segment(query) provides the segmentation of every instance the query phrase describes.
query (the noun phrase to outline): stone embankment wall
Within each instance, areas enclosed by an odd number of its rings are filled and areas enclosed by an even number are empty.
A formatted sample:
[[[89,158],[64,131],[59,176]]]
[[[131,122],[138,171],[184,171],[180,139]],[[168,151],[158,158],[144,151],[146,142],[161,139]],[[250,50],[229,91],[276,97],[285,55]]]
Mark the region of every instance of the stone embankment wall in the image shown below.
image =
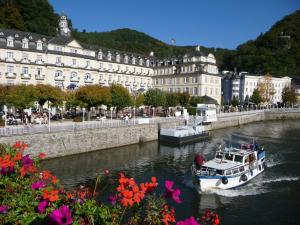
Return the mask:
[[[17,141],[22,141],[28,143],[29,147],[26,153],[35,156],[41,152],[45,152],[48,158],[52,158],[57,157],[88,152],[134,144],[141,142],[153,141],[158,139],[158,134],[159,128],[170,128],[183,124],[178,121],[177,123],[173,122],[168,122],[156,124],[147,124],[114,128],[93,129],[83,130],[69,131],[50,133],[45,133],[33,134],[18,136],[0,137],[0,143],[9,144],[11,145]]]
[[[82,153],[134,144],[141,142],[153,141],[158,139],[158,133],[160,128],[173,128],[179,125],[184,125],[182,120],[181,122],[168,122],[156,124],[147,124],[132,126],[113,128],[92,129],[69,131],[50,133],[44,133],[15,136],[5,137],[0,137],[0,143],[8,144],[12,144],[18,141],[23,141],[29,144],[29,147],[26,153],[33,155],[37,155],[41,152],[46,152],[47,158],[51,158]],[[239,115],[225,114],[219,117],[218,121],[206,126],[206,130],[213,130],[242,125],[247,123],[268,120],[291,119],[300,119],[300,112],[270,112],[256,111],[243,115]]]

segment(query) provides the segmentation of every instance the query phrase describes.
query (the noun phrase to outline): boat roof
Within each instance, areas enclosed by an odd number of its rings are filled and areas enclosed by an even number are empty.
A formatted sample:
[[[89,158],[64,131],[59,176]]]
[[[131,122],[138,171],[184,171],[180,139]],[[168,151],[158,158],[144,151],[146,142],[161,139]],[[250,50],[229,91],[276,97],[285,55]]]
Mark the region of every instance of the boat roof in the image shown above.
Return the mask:
[[[229,153],[235,155],[245,156],[249,155],[255,151],[255,150],[248,148],[250,149],[246,149],[230,148],[226,148],[223,150],[217,152],[224,153]]]
[[[203,164],[203,166],[216,169],[219,170],[225,170],[242,165],[242,163],[237,162],[233,161],[223,160],[221,162],[221,159],[212,159],[214,160],[207,161],[207,162]]]

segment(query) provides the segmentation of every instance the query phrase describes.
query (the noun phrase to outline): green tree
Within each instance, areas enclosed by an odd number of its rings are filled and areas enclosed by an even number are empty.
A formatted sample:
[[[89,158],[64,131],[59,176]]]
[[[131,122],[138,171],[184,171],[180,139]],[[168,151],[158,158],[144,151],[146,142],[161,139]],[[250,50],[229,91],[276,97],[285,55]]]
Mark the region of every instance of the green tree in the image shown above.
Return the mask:
[[[257,105],[259,105],[262,101],[262,97],[261,99],[260,93],[258,89],[255,89],[253,92],[252,97],[251,95],[250,101],[256,104]]]
[[[203,98],[199,96],[192,96],[190,99],[190,100],[189,104],[193,107],[197,107],[197,104],[204,103]]]
[[[185,93],[177,93],[178,99],[179,104],[183,107],[187,107],[187,106],[189,102],[190,96],[188,92],[183,92]]]
[[[13,0],[3,0],[1,1],[0,2],[0,27],[13,29],[24,30],[25,30],[25,26],[23,18],[20,12],[18,7]]]
[[[282,102],[287,105],[291,106],[297,103],[298,102],[297,95],[295,88],[293,87],[292,87],[287,86],[283,88],[282,93]]]
[[[21,111],[22,111],[27,108],[33,107],[34,106],[34,102],[38,99],[37,98],[36,90],[33,85],[27,85],[29,86],[21,85],[17,85],[9,88],[6,98],[7,104],[11,106],[13,106]]]
[[[8,104],[7,103],[7,96],[9,89],[10,86],[0,85],[0,106]]]
[[[234,107],[238,106],[239,104],[239,99],[235,96],[234,95],[231,101],[231,105]]]
[[[113,84],[111,88],[112,101],[112,105],[116,107],[116,112],[120,111],[119,110],[124,108],[130,106],[132,102],[131,101],[131,97],[127,89],[121,85],[117,84]]]
[[[178,101],[177,94],[175,93],[166,93],[166,101],[165,106],[168,107],[176,107],[178,103]]]
[[[56,87],[54,87],[50,85],[39,84],[35,86],[37,100],[41,108],[43,107],[46,102],[48,102],[52,103],[53,106],[61,105],[63,102],[64,98],[64,94],[62,90]]]
[[[133,98],[132,101],[133,105],[135,103],[136,108],[137,107],[141,107],[140,106],[144,105],[145,97],[143,93],[140,93],[136,96],[131,97]],[[134,103],[134,98],[135,98],[135,102]]]
[[[159,89],[150,89],[146,92],[145,97],[145,104],[152,107],[164,106],[166,103],[166,96],[164,92]]]

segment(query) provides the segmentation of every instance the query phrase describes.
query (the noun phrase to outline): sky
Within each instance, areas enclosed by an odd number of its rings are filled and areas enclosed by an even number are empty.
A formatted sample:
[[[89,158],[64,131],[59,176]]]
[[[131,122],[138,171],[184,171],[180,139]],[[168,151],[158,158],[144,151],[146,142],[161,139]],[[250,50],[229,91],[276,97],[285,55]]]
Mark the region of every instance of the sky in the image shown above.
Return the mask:
[[[65,12],[68,17],[72,20],[73,27],[81,31],[84,29],[87,31],[110,31],[115,29],[126,28],[134,29],[150,35],[171,45],[171,39],[176,39],[176,45],[199,45],[209,47],[217,47],[234,49],[239,45],[249,40],[253,40],[262,32],[269,30],[274,23],[289,14],[300,9],[300,0],[172,0],[104,0],[49,0],[57,13]]]

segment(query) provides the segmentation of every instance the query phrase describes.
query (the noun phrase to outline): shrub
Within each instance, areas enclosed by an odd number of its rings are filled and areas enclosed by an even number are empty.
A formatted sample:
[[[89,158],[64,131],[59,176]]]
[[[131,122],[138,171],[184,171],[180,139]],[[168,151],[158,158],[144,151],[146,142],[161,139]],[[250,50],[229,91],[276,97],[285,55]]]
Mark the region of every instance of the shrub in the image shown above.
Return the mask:
[[[81,187],[80,189],[71,191],[66,191],[55,176],[49,171],[41,171],[39,167],[40,159],[45,157],[45,153],[40,153],[38,158],[33,159],[28,155],[24,155],[24,151],[27,147],[26,143],[18,142],[11,147],[7,146],[0,146],[0,224],[55,224],[59,225],[80,224],[92,224],[115,225],[126,224],[167,225],[176,223],[175,210],[167,204],[166,198],[172,198],[176,203],[181,203],[180,192],[179,188],[173,188],[174,184],[171,180],[165,182],[166,191],[163,195],[159,195],[154,192],[158,184],[156,178],[152,177],[150,181],[138,184],[133,178],[127,177],[124,173],[120,173],[115,190],[111,194],[108,199],[111,204],[100,203],[96,201],[96,195],[97,186],[101,184],[105,177],[109,176],[109,172],[105,171],[97,176],[95,187],[93,189]],[[204,224],[211,224],[218,225],[220,221],[218,215],[208,211],[202,218]],[[198,224],[194,217],[181,221],[177,222],[178,225],[183,224]]]

